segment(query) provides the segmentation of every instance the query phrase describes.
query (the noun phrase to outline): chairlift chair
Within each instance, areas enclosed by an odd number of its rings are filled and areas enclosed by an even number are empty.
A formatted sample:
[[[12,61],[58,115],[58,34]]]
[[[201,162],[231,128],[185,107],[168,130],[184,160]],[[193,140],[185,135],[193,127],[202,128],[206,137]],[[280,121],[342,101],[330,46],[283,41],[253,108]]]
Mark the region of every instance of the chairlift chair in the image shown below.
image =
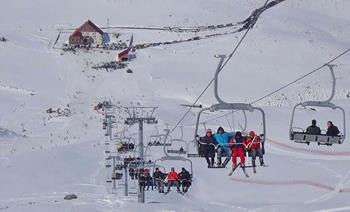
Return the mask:
[[[155,135],[150,135],[149,138],[148,146],[162,146],[166,145],[167,146],[171,146],[171,143],[166,143],[162,142],[166,137],[167,135],[168,137],[168,132],[170,131],[168,128],[164,129],[165,133],[163,134],[159,134],[158,128],[156,128],[157,130],[157,134]]]
[[[225,57],[225,55],[219,55],[216,57],[221,58],[214,76],[214,95],[218,103],[213,105],[210,107],[201,109],[197,115],[197,120],[194,134],[194,138],[193,142],[194,142],[197,148],[198,154],[188,154],[188,157],[192,157],[192,156],[196,157],[200,156],[199,153],[199,143],[197,139],[198,135],[198,131],[200,123],[200,119],[203,112],[210,111],[208,112],[225,111],[242,111],[244,115],[245,119],[246,119],[246,112],[252,112],[257,111],[261,113],[262,121],[262,134],[264,135],[261,141],[263,152],[264,150],[264,146],[266,135],[265,113],[264,110],[258,107],[255,107],[250,104],[246,103],[230,103],[223,101],[221,97],[219,96],[218,87],[218,76],[222,69],[222,65],[224,61]],[[247,121],[245,120],[245,125],[247,125]],[[246,128],[246,126],[243,127]]]
[[[152,174],[153,172],[154,174],[155,168],[160,166],[159,163],[159,162],[170,161],[181,161],[189,164],[189,170],[191,177],[192,180],[193,176],[193,167],[192,162],[191,160],[181,156],[171,156],[167,155],[165,156],[164,156],[160,158],[155,160],[154,163],[153,170]]]
[[[172,156],[167,153],[166,149],[166,145],[164,145],[163,146],[163,151],[165,156],[164,156],[160,158],[155,160],[154,162],[155,166],[160,160],[161,162],[168,161],[179,161],[188,162],[190,165],[190,169],[191,179],[193,176],[193,168],[192,161],[190,159],[180,156]],[[166,137],[165,135],[164,144],[166,144],[167,139],[170,137],[170,131],[168,131]]]
[[[327,100],[323,101],[308,101],[296,104],[293,109],[289,133],[290,140],[297,143],[301,143],[310,144],[311,142],[315,142],[319,145],[327,145],[329,146],[333,144],[341,144],[344,142],[346,135],[346,115],[345,110],[341,107],[331,102],[333,99],[335,94],[336,82],[335,74],[333,69],[334,65],[326,64],[331,74],[332,80],[332,91],[330,96]],[[328,108],[333,110],[340,110],[342,114],[343,125],[343,129],[341,134],[336,136],[329,136],[325,134],[315,135],[309,134],[305,132],[303,128],[294,126],[295,113],[300,107],[304,108],[311,107],[315,107]]]
[[[187,148],[188,146],[187,143],[188,142],[183,139],[184,132],[183,134],[183,128],[181,125],[180,130],[181,128],[181,134],[180,138],[176,139],[170,139],[170,143],[173,144],[175,142],[181,143],[183,144],[180,149],[171,149],[167,148],[167,153],[178,154],[187,154]],[[173,146],[172,144],[171,146]]]
[[[122,173],[113,171],[112,174],[112,175],[111,179],[114,180],[118,180],[122,179],[123,175]]]

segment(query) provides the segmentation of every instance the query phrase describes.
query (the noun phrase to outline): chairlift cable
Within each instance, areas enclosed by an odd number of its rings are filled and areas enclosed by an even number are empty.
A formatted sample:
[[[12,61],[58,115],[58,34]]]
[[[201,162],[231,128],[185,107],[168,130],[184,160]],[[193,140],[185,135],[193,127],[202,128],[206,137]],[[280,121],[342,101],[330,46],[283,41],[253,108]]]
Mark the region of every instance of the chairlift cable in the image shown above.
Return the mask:
[[[236,52],[248,33],[253,27],[257,21],[261,13],[259,15],[252,20],[250,21],[253,21],[247,29],[243,36],[235,46],[233,50],[229,55],[229,56],[223,64],[220,69],[220,71],[224,68],[231,59]],[[186,117],[192,109],[196,105],[199,100],[204,94],[214,81],[215,79],[215,77],[213,77],[205,88],[201,93],[196,99],[194,102],[187,110],[181,118],[172,129],[169,133],[169,134],[173,132],[178,126]],[[269,0],[266,0],[264,7],[268,4]]]
[[[332,63],[349,52],[350,50],[350,48],[349,48],[336,56],[329,61],[319,67],[304,75],[281,87],[265,95],[250,103],[250,104],[254,104],[273,95],[273,94],[277,93],[282,90],[296,83],[312,74],[321,70],[326,66]],[[237,109],[236,111],[232,111],[220,116],[210,119],[204,121],[204,122],[208,122],[213,121],[226,116],[228,114],[237,112]]]

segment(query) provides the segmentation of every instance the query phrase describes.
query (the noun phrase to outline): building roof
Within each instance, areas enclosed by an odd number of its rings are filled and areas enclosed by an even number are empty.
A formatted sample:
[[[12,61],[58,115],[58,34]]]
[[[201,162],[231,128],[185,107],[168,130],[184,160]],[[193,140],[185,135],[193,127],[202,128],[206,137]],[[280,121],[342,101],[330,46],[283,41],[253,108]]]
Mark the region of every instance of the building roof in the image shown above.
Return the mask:
[[[104,32],[93,23],[93,22],[89,20],[87,21],[83,24],[83,25],[79,27],[76,31],[83,32],[97,32],[102,35],[103,35]]]
[[[80,31],[76,30],[69,36],[72,37],[82,37],[82,33]]]
[[[127,49],[123,51],[118,54],[118,58],[127,57],[129,53],[129,50]]]

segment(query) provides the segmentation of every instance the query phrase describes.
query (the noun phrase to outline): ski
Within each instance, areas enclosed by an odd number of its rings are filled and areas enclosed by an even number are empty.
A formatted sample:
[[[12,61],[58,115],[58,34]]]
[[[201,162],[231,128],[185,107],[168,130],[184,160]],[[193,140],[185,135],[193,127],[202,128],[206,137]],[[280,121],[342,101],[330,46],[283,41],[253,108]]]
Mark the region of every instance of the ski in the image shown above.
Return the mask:
[[[249,176],[246,172],[244,167],[242,167],[242,170],[245,176],[248,178]]]
[[[184,193],[180,191],[177,191],[179,194],[184,195]]]
[[[232,168],[231,172],[227,175],[230,176],[231,176],[237,168],[239,166],[234,166],[236,167]]]
[[[224,168],[225,168],[230,159],[231,158],[226,158],[225,161],[220,165]]]
[[[184,193],[180,191],[177,191],[179,194],[184,195]],[[170,193],[171,190],[168,191],[163,194],[166,195],[169,193]]]

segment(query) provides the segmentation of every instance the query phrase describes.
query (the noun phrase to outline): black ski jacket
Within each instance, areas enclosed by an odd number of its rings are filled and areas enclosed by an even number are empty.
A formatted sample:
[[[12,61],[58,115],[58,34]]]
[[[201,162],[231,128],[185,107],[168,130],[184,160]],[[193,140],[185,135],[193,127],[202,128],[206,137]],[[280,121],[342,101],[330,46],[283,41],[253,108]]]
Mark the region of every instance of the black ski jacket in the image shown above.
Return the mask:
[[[333,125],[334,126],[330,126],[327,130],[327,131],[326,135],[329,136],[336,136],[340,133],[337,127]]]
[[[321,133],[321,129],[315,125],[312,125],[308,127],[306,131],[306,133],[314,135],[320,135]]]
[[[181,171],[179,174],[179,179],[182,180],[191,180],[191,176],[189,172],[187,171]]]

